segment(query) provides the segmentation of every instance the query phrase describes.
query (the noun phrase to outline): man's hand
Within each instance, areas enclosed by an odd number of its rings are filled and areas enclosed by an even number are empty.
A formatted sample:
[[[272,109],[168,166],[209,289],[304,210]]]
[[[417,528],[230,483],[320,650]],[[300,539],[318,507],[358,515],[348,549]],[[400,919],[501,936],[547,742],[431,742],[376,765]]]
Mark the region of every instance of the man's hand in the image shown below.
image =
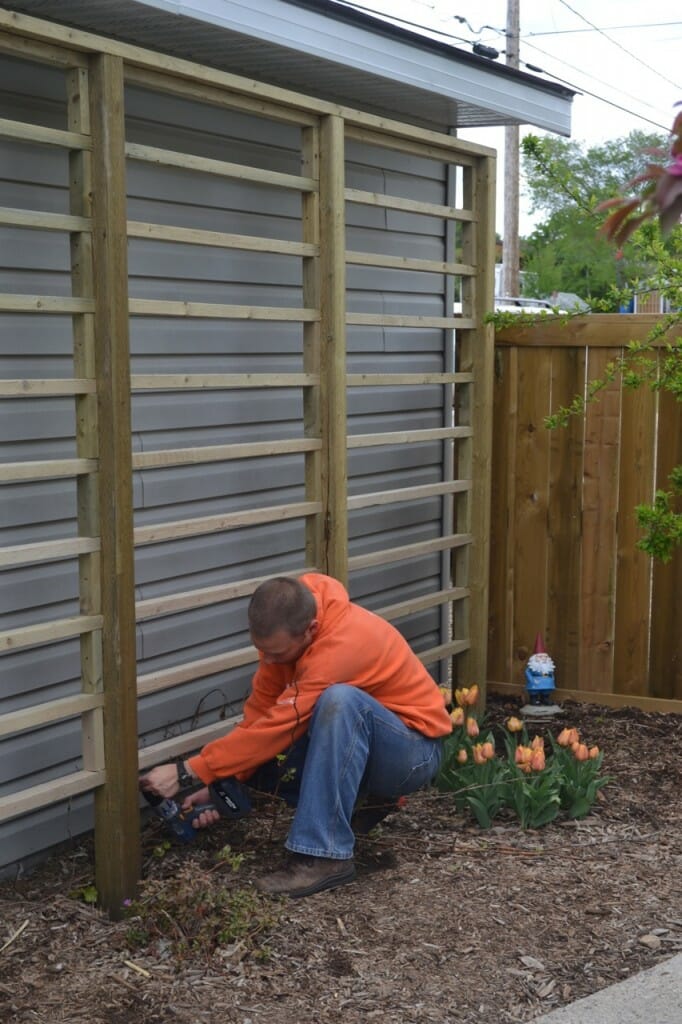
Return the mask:
[[[139,780],[139,785],[142,790],[147,791],[164,798],[168,798],[173,796],[177,793],[179,789],[177,769],[174,763],[158,765],[145,775],[141,776]]]
[[[207,787],[205,787],[191,794],[183,801],[182,808],[183,812],[191,812],[194,807],[211,802],[211,796]],[[218,811],[214,809],[208,809],[203,811],[193,819],[192,823],[195,828],[201,828],[210,827],[220,820],[220,815]]]

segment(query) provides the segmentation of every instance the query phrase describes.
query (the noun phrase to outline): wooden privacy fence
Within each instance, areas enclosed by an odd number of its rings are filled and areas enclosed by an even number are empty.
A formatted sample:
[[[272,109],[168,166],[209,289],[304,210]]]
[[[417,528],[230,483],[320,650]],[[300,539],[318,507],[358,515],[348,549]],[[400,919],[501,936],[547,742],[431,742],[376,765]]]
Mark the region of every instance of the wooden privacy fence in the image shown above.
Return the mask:
[[[643,340],[658,318],[651,315],[591,315],[557,325],[549,319],[533,327],[506,328],[496,334],[488,676],[508,692],[519,692],[526,662],[539,631],[556,664],[557,687],[585,699],[605,698],[609,702],[682,710],[682,704],[658,704],[650,698],[682,702],[682,551],[667,565],[655,563],[635,546],[640,533],[633,510],[638,503],[651,502],[656,488],[667,488],[670,469],[682,461],[682,405],[669,393],[624,389],[618,379],[565,428],[545,429],[543,418],[585,392],[586,381],[603,377],[607,364],[620,356],[629,342]]]
[[[0,51],[61,68],[66,75],[68,123],[61,128],[0,119],[0,136],[63,150],[69,156],[69,214],[0,208],[0,224],[69,235],[71,250],[71,295],[0,294],[0,311],[7,314],[64,316],[73,324],[73,378],[2,380],[0,397],[24,403],[43,395],[73,397],[77,425],[74,457],[3,464],[0,483],[70,478],[77,491],[77,535],[0,548],[0,568],[77,557],[80,614],[0,632],[0,653],[79,637],[82,692],[1,715],[0,737],[80,716],[82,723],[82,762],[79,771],[0,797],[0,821],[91,791],[95,793],[97,884],[103,905],[116,914],[138,875],[137,699],[255,661],[255,651],[248,646],[136,677],[136,622],[247,597],[260,580],[252,578],[134,601],[135,549],[180,538],[294,518],[306,523],[300,569],[317,568],[345,580],[355,570],[438,554],[444,566],[440,590],[379,609],[389,620],[437,607],[453,626],[445,643],[419,653],[426,665],[463,658],[463,676],[484,679],[492,357],[491,331],[482,322],[491,301],[493,162],[489,153],[447,137],[301,97],[193,64],[0,11]],[[301,195],[302,241],[247,236],[130,220],[126,208],[126,166],[135,161],[184,168],[223,178],[254,181]],[[300,174],[290,174],[127,142],[124,118],[124,82],[296,125],[301,131]],[[285,307],[129,297],[127,249],[130,238],[153,238],[196,246],[283,254],[302,262],[302,303]],[[301,373],[131,374],[128,317],[292,321],[302,325]],[[131,452],[130,395],[146,391],[173,393],[249,388],[251,392],[301,388],[303,416],[300,435],[288,439]],[[302,500],[205,516],[134,525],[132,489],[135,471],[250,458],[274,459],[296,453],[306,461]],[[460,176],[459,202],[433,203],[345,187],[344,154],[348,138],[454,166]],[[356,325],[447,331],[442,372],[348,373],[345,346],[346,330]],[[346,435],[346,398],[349,388],[443,386],[448,411],[439,428]],[[444,259],[430,260],[346,249],[344,209],[350,204],[442,218]],[[347,310],[346,267],[367,265],[428,274],[452,281],[441,316]],[[427,442],[443,444],[441,481],[384,491],[348,492],[347,450]],[[357,509],[432,498],[443,499],[443,528],[437,538],[349,556],[348,517]],[[195,748],[229,728],[229,721],[219,721],[139,751],[140,767]],[[454,280],[459,278],[464,314],[453,317]]]

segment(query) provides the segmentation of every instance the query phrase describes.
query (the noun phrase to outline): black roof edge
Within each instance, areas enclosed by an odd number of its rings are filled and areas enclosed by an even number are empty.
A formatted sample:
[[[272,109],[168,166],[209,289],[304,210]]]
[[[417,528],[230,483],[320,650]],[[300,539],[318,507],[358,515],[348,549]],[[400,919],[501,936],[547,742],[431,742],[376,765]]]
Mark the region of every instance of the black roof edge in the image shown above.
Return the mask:
[[[286,0],[290,4],[323,14],[327,14],[335,19],[363,27],[392,38],[450,58],[456,55],[457,59],[476,67],[490,69],[492,65],[497,74],[522,81],[558,95],[572,97],[576,95],[576,90],[555,82],[550,82],[504,64],[499,64],[487,58],[462,50],[455,46],[417,33],[360,10],[341,0]]]

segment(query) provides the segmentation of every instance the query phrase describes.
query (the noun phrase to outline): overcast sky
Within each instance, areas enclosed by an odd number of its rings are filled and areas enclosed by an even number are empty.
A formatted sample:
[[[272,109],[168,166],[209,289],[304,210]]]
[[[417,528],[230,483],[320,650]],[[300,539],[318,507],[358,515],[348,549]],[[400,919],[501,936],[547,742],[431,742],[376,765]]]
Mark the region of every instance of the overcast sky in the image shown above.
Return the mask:
[[[675,103],[682,100],[682,0],[598,0],[520,0],[521,41],[520,50],[521,69],[549,80],[558,80],[580,92],[573,101],[571,138],[589,145],[625,136],[635,129],[666,134],[675,115]],[[507,10],[506,0],[359,0],[356,6],[387,13],[453,35],[452,44],[470,52],[472,43],[478,40],[503,52]],[[503,155],[504,131],[499,129],[470,129],[461,131],[461,137],[497,148],[501,163]],[[531,231],[534,221],[522,196],[520,215],[520,234]],[[501,192],[498,197],[498,231],[502,225]],[[543,69],[544,75],[526,68],[525,63]]]

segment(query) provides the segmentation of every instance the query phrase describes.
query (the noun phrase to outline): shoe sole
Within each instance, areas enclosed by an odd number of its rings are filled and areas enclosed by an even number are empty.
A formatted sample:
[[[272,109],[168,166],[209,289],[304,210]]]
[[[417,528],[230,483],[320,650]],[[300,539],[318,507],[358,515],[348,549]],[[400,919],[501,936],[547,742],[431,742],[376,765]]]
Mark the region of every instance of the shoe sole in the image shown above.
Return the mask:
[[[264,888],[260,888],[258,882],[255,883],[255,888],[265,895],[274,896],[280,896],[292,898],[302,898],[335,888],[354,880],[356,876],[356,870],[354,864],[351,869],[343,873],[336,874],[316,883],[312,884],[305,888],[299,889],[293,892],[289,891],[271,892]]]
[[[305,889],[283,894],[293,898],[303,898],[321,892],[333,889],[354,880],[356,876],[356,870],[354,866],[351,870],[342,874],[334,875],[323,881],[310,886]]]

